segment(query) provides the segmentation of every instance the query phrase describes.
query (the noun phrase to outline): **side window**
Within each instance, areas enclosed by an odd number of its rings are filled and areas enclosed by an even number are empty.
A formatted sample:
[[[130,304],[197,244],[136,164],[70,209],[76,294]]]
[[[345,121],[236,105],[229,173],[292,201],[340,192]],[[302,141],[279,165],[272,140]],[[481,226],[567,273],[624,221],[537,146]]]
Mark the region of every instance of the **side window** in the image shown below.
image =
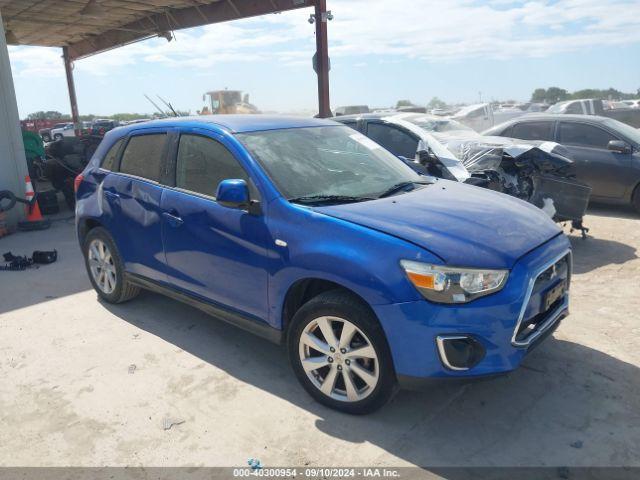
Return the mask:
[[[117,157],[124,139],[120,138],[110,149],[105,156],[101,165],[101,168],[108,170],[113,170],[116,165]]]
[[[577,101],[572,103],[567,106],[565,113],[568,114],[582,114],[583,112],[581,102]]]
[[[467,115],[468,120],[469,119],[478,118],[485,118],[488,116],[488,112],[483,108],[479,108],[475,110],[474,110]]]
[[[218,186],[221,181],[227,179],[245,179],[249,185],[252,195],[256,194],[246,172],[227,148],[220,143],[210,138],[198,135],[184,134],[180,136],[176,168],[176,187],[209,196],[214,197]]]
[[[407,158],[414,158],[418,147],[418,141],[407,133],[393,126],[377,123],[369,123],[367,129],[367,136],[374,140],[392,153],[397,156],[403,156]]]
[[[600,128],[585,124],[579,123],[575,123],[561,122],[559,130],[559,143],[567,145],[581,146],[585,147],[606,149],[610,140],[618,140],[606,131]]]
[[[357,121],[355,120],[345,120],[347,121],[342,121],[340,122],[354,129],[357,129]]]
[[[120,172],[137,176],[156,181],[160,181],[163,152],[167,135],[163,133],[161,134],[153,134],[139,135],[131,137],[126,147],[121,160],[120,168]]]
[[[549,141],[553,140],[552,122],[525,122],[517,124],[512,128],[511,135],[512,137],[525,140],[540,140]]]
[[[515,138],[513,134],[513,132],[514,126],[509,126],[501,131],[497,130],[493,135],[497,136],[510,137]]]

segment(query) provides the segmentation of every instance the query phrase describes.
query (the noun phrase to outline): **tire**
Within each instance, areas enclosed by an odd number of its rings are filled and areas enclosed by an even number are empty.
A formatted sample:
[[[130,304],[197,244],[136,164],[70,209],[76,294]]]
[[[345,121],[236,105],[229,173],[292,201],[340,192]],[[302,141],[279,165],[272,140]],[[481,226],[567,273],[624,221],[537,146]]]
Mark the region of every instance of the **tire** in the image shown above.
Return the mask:
[[[0,212],[5,212],[11,210],[16,204],[16,198],[12,191],[6,190],[2,190],[4,191],[0,191]],[[8,200],[3,204],[3,200]]]
[[[87,271],[92,285],[100,297],[110,303],[122,303],[132,299],[139,294],[140,289],[126,280],[124,273],[124,264],[113,240],[109,233],[103,227],[97,227],[89,231],[85,239],[83,250]],[[106,246],[106,252],[101,249],[100,245]]]
[[[66,203],[70,210],[74,210],[76,201],[74,189],[73,184],[73,179],[66,179],[65,182],[60,189],[62,192]]]
[[[63,135],[61,134],[55,134],[53,138],[54,138],[54,141],[58,141],[62,139],[63,137]]]
[[[632,196],[632,205],[636,212],[640,214],[640,185],[636,186],[636,187]]]
[[[302,306],[294,316],[290,326],[287,343],[289,358],[296,376],[307,392],[321,404],[346,413],[359,415],[371,413],[388,403],[397,391],[397,382],[389,348],[382,328],[369,308],[353,295],[340,290],[332,290],[318,295]],[[335,337],[326,343],[325,331]],[[356,332],[349,335],[345,332]]]

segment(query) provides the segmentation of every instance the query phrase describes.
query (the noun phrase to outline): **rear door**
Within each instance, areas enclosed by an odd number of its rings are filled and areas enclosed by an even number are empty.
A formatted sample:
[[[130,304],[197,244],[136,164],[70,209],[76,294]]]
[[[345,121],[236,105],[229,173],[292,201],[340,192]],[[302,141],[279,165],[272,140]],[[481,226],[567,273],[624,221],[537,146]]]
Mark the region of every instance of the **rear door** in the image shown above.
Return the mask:
[[[599,197],[605,199],[621,199],[628,189],[631,175],[631,154],[622,154],[608,150],[608,143],[612,140],[620,140],[614,134],[596,125],[578,122],[562,121],[558,124],[557,135],[557,142],[567,147],[576,164],[577,178],[592,187],[592,197]]]
[[[166,282],[164,254],[161,231],[161,213],[160,205],[163,189],[163,178],[166,173],[166,163],[167,131],[160,129],[148,129],[132,133],[127,139],[119,159],[110,159],[112,170],[102,181],[102,195],[110,213],[109,229],[117,245],[125,264],[126,271],[157,281]]]
[[[224,179],[244,179],[249,184],[252,200],[259,200],[260,195],[249,175],[236,157],[223,137],[207,130],[192,129],[181,132],[172,164],[175,166],[175,188],[167,189],[162,201],[163,220],[162,226],[169,281],[181,289],[210,301],[265,321],[268,317],[267,296],[267,255],[266,242],[269,237],[264,214],[251,214],[247,211],[228,208],[217,203],[215,197],[218,184]]]

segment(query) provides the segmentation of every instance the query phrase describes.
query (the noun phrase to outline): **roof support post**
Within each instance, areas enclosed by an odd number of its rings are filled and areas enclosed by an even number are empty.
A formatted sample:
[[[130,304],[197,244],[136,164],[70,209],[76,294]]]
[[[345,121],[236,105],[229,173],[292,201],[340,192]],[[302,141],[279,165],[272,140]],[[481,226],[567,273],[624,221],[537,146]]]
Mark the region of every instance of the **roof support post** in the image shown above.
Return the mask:
[[[328,43],[327,22],[328,22],[326,6],[326,0],[315,0],[316,43],[318,87],[319,113],[319,117],[323,118],[332,117],[330,106],[329,85],[329,66]]]
[[[75,135],[80,137],[80,130],[81,128],[74,81],[73,72],[73,67],[67,46],[63,46],[63,57],[68,89],[69,96],[71,107],[72,120],[74,124]]]

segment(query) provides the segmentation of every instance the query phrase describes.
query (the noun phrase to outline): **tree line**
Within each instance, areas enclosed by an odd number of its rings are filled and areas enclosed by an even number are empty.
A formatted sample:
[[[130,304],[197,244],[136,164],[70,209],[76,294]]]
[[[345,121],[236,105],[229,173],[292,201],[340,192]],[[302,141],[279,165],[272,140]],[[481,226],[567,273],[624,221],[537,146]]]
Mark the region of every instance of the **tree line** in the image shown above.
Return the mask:
[[[548,88],[538,88],[533,91],[531,98],[531,102],[552,104],[561,101],[576,99],[589,99],[593,98],[605,100],[626,100],[640,98],[640,87],[635,93],[625,93],[613,88],[605,89],[583,89],[571,93],[564,89],[557,87],[550,87]]]
[[[104,116],[100,116],[92,114],[80,115],[80,121],[92,121],[98,118],[103,119],[108,119],[120,121],[129,121],[142,118],[149,118],[156,117],[158,114],[150,115],[146,113],[142,114],[138,113],[116,113],[118,114]],[[71,121],[70,115],[55,111],[39,111],[28,114],[27,119],[30,120],[48,120]],[[177,110],[177,113],[181,116],[185,116],[190,115],[190,112]],[[173,112],[166,112],[168,116],[173,116]]]

